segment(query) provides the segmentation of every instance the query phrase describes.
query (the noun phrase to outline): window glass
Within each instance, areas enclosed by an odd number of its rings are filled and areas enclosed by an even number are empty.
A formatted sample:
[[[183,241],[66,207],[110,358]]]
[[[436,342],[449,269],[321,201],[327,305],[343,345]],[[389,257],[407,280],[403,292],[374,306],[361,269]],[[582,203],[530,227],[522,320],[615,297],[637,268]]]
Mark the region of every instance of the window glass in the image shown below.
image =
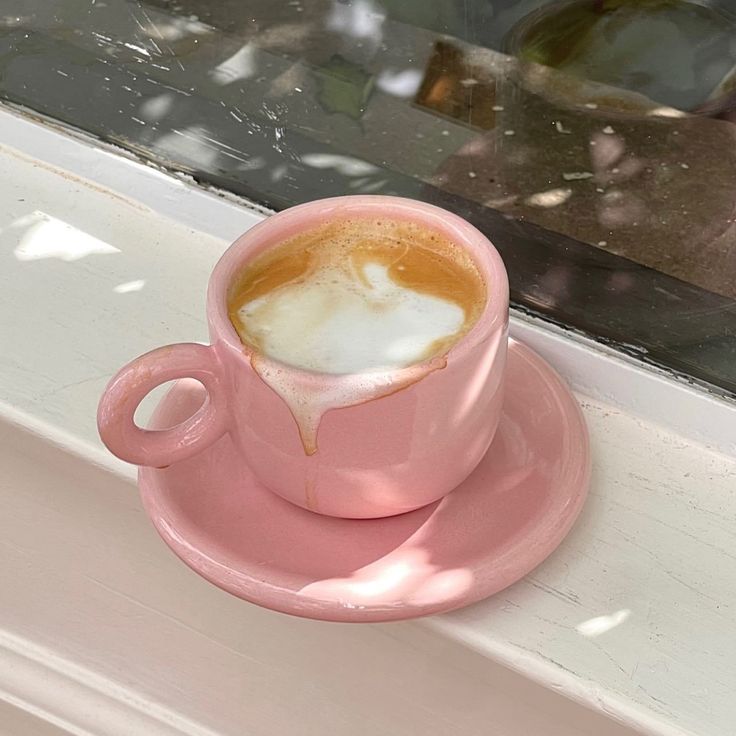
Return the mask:
[[[0,95],[9,103],[22,105],[116,143],[144,157],[278,209],[315,198],[348,193],[396,194],[434,202],[466,217],[492,238],[508,265],[514,304],[728,393],[736,394],[736,45],[735,4],[664,0],[255,0],[0,0]]]

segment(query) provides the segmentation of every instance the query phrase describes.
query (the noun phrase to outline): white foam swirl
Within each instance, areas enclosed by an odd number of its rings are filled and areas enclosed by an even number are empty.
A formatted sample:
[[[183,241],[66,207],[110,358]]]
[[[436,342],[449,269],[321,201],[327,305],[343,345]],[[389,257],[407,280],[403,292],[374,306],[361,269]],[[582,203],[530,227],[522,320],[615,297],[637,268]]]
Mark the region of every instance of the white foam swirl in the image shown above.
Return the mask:
[[[465,320],[464,310],[458,304],[401,286],[392,280],[386,266],[378,263],[367,263],[359,275],[345,268],[324,266],[303,281],[289,283],[245,304],[237,314],[265,355],[284,363],[304,369],[326,373],[343,374],[402,368],[425,359],[433,344],[462,331]]]

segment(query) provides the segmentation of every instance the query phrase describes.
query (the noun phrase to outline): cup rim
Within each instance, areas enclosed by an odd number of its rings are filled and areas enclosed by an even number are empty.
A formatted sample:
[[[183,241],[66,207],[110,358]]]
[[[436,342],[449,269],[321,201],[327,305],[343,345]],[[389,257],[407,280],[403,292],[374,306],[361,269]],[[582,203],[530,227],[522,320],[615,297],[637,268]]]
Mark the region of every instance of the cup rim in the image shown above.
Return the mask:
[[[249,361],[256,355],[260,361],[308,380],[343,380],[354,373],[343,374],[313,371],[288,364],[259,352],[242,342],[228,315],[227,302],[228,289],[238,271],[250,258],[306,229],[320,224],[330,217],[363,217],[375,215],[414,222],[436,230],[461,247],[467,249],[486,281],[487,302],[473,327],[442,356],[449,363],[460,358],[505,326],[508,320],[509,289],[507,272],[500,255],[489,239],[470,223],[452,212],[431,204],[407,198],[385,195],[345,195],[306,202],[273,214],[238,237],[220,257],[210,276],[207,293],[207,313],[213,341],[223,343]],[[436,365],[438,355],[421,362],[394,369],[367,371],[359,375],[383,376],[395,379],[415,375],[418,370]]]

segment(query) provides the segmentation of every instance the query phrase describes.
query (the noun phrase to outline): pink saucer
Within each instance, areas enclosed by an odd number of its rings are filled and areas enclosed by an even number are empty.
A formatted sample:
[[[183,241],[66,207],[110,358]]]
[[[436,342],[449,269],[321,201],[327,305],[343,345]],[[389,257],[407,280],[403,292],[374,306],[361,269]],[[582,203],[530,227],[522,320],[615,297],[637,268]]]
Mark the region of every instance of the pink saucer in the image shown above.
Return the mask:
[[[234,449],[227,435],[201,454],[163,469],[140,468],[139,483],[144,505],[165,542],[192,569],[226,591],[267,608],[314,619],[353,622],[397,620],[446,611],[478,601],[512,584],[536,567],[557,547],[576,519],[586,496],[591,471],[587,429],[574,397],[547,363],[525,346],[512,340],[509,345],[504,413],[492,446],[473,474],[450,495],[432,505],[401,516],[372,520],[346,520],[317,515],[295,506],[266,490],[247,473],[236,484],[221,471],[230,465]],[[151,426],[159,428],[171,426],[191,415],[203,400],[203,386],[189,379],[178,382],[157,408]]]

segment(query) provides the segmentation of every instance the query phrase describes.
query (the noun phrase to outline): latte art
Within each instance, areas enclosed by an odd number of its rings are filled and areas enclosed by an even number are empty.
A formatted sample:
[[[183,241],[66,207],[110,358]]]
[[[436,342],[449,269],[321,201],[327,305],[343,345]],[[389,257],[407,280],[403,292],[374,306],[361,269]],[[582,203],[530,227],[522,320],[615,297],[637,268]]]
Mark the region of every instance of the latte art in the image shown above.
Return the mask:
[[[230,291],[229,315],[242,341],[261,353],[280,362],[311,371],[340,374],[361,373],[399,369],[443,354],[474,325],[486,301],[486,287],[471,257],[441,235],[410,223],[386,221],[356,220],[329,224],[302,234],[272,248],[247,265]]]

